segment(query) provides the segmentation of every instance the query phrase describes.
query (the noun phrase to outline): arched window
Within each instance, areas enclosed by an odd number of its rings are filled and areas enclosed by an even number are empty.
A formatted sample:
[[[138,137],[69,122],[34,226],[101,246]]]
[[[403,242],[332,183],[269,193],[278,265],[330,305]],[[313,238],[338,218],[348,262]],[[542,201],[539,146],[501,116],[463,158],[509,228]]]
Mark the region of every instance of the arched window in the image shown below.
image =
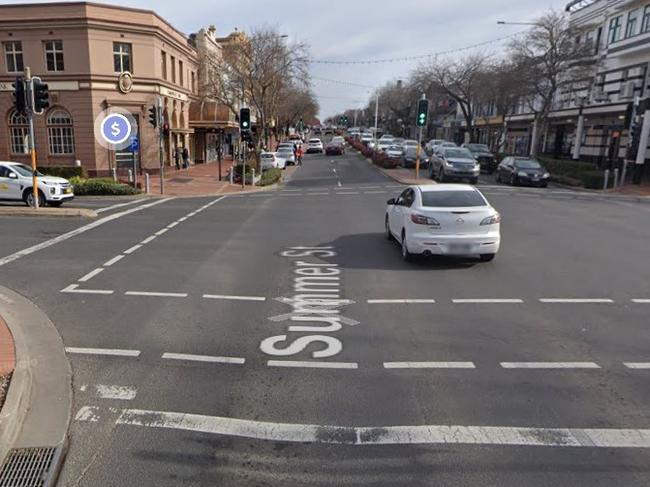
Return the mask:
[[[25,143],[29,132],[29,126],[27,117],[18,113],[18,112],[14,110],[9,114],[9,130],[11,153],[14,154],[25,154],[28,149]]]
[[[62,109],[58,108],[50,111],[47,117],[47,126],[49,153],[53,155],[69,155],[74,154],[74,135],[72,118],[68,112]]]

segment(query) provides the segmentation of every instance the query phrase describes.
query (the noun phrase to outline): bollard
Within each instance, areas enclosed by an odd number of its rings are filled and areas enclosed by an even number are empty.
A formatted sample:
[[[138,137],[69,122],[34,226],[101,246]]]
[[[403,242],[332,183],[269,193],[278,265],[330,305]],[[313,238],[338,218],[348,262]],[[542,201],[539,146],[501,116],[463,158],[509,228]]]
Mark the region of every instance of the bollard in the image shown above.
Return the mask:
[[[129,183],[133,183],[133,173],[132,169],[128,169],[128,181]]]
[[[609,180],[610,174],[610,170],[608,169],[607,168],[604,172],[604,177],[603,190],[606,190],[608,187]]]
[[[616,168],[614,170],[614,175],[613,186],[614,188],[618,187],[619,183],[619,170],[620,169]]]
[[[234,184],[233,183],[233,178],[234,174],[233,167],[231,167],[230,171],[230,175],[229,180],[230,178],[230,185]]]
[[[117,182],[117,171],[115,167],[113,167],[112,170],[112,175],[114,182]]]
[[[82,165],[80,160],[75,160],[75,166],[77,167],[81,167],[81,165]]]
[[[251,185],[254,186],[255,186],[255,170],[253,167],[252,172],[252,180]]]
[[[628,162],[626,161],[624,161],[623,167],[620,180],[620,186],[623,186],[625,183],[627,170]]]
[[[149,173],[146,173],[145,171],[145,183],[146,193],[149,194],[150,192],[150,178]]]

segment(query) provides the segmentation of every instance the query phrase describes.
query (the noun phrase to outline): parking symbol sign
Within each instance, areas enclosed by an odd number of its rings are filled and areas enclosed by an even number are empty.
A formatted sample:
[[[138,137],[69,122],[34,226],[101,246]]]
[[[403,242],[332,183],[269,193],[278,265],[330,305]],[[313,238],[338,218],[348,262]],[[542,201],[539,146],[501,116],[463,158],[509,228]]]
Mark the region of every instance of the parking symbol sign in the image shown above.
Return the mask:
[[[100,132],[103,139],[110,144],[117,145],[121,144],[129,139],[132,130],[131,125],[126,116],[120,113],[111,113],[106,116],[101,123]]]

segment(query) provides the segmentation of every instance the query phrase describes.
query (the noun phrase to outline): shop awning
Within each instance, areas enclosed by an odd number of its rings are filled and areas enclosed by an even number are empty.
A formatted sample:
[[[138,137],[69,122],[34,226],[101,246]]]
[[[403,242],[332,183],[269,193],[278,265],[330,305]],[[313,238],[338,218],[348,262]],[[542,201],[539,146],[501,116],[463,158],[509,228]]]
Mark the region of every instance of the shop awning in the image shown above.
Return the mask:
[[[201,101],[197,102],[191,102],[189,109],[189,125],[193,128],[237,128],[238,125],[234,116],[228,107],[215,101]]]

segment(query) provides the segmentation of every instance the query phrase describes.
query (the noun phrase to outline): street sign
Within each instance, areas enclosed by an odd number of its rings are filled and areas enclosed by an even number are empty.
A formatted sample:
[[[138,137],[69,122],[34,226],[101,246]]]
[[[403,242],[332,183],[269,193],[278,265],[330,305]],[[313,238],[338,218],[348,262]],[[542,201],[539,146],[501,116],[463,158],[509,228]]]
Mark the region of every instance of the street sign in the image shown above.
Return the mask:
[[[100,125],[100,133],[102,138],[109,144],[118,145],[123,143],[128,140],[132,130],[131,124],[125,115],[118,113],[110,113],[102,121]]]
[[[138,152],[139,148],[139,139],[137,135],[135,135],[131,137],[131,152]]]

